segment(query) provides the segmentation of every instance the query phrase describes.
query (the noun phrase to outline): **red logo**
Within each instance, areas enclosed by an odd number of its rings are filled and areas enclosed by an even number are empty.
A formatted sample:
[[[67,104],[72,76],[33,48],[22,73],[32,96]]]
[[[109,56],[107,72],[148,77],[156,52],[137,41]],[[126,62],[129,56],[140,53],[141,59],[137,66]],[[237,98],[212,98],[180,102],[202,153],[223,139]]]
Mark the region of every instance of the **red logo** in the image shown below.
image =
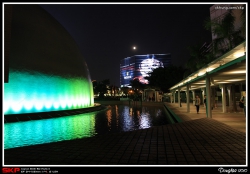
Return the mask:
[[[15,173],[20,172],[20,168],[2,168],[2,173]]]

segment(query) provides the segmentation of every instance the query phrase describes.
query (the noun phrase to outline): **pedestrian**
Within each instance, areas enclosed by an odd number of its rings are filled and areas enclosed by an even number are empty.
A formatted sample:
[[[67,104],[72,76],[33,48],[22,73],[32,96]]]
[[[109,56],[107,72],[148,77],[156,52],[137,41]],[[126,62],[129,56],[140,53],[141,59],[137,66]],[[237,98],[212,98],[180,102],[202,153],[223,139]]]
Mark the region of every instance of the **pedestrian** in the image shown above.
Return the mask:
[[[199,114],[200,100],[199,96],[197,94],[195,101],[195,103],[197,114]]]
[[[206,95],[204,95],[204,101],[203,99],[204,107],[206,107]]]
[[[243,110],[246,117],[246,96],[247,95],[243,94],[240,100],[241,103],[243,103]]]

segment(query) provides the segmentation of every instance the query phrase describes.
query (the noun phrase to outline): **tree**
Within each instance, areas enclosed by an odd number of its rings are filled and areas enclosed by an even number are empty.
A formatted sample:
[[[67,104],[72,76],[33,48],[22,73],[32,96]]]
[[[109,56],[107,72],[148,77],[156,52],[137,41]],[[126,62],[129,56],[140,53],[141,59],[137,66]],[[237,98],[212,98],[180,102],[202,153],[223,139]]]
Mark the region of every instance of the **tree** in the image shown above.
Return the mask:
[[[136,78],[130,81],[130,86],[132,86],[132,88],[135,92],[137,89],[140,90],[144,89],[144,84],[141,83],[138,78]]]
[[[243,38],[245,39],[246,35],[246,6],[244,3],[243,8],[240,15],[241,27],[240,26],[241,33]]]
[[[242,37],[241,32],[241,30],[235,30],[235,24],[234,26],[235,21],[235,17],[233,14],[232,10],[228,10],[228,11],[223,18],[217,18],[213,20],[208,19],[204,21],[204,28],[212,32],[213,35],[216,36],[214,40],[213,38],[212,44],[213,42],[213,49],[214,53],[216,56],[217,57],[232,49],[233,48],[243,41],[246,40]],[[241,16],[244,17],[244,14]]]
[[[145,85],[140,82],[138,78],[136,78],[130,81],[130,86],[132,86],[133,94],[133,99],[136,101],[140,99],[141,97],[141,92],[144,88]]]
[[[126,96],[127,97],[128,97],[129,89],[129,87],[122,87],[121,90]]]
[[[196,71],[203,67],[209,63],[216,58],[214,56],[212,51],[210,51],[209,44],[205,43],[202,45],[198,43],[198,44],[193,45],[188,47],[189,53],[190,53],[190,57],[185,65],[186,71],[185,69],[184,77],[186,77]]]
[[[111,94],[115,97],[118,93],[119,95],[119,87],[114,85],[110,85],[110,88],[112,93]]]
[[[184,69],[180,66],[169,65],[169,66],[163,68],[163,67],[158,68],[153,70],[149,75],[149,76],[145,78],[149,81],[149,85],[152,86],[159,87],[161,91],[165,92],[169,92],[169,88],[173,86],[177,83],[183,79],[184,71]]]
[[[95,94],[99,94],[99,97],[102,98],[103,98],[105,93],[106,93],[108,89],[108,85],[110,84],[110,80],[108,79],[106,79],[100,82],[95,81],[93,82],[94,92]]]

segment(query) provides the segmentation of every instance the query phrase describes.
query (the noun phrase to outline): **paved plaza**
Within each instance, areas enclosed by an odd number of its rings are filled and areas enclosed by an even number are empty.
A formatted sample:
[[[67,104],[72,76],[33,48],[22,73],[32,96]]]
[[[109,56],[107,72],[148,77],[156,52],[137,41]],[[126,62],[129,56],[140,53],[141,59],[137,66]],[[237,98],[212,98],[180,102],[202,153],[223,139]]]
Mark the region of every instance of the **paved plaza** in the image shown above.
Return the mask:
[[[194,107],[191,107],[190,113],[187,113],[185,104],[180,108],[177,104],[167,103],[165,104],[181,118],[182,122],[160,126],[157,126],[146,129],[128,132],[116,133],[88,138],[24,147],[10,149],[4,150],[4,165],[59,165],[95,166],[113,166],[156,165],[170,166],[181,165],[234,165],[247,166],[246,132],[246,117],[242,111],[234,113],[222,113],[220,108],[215,108],[212,112],[212,118],[206,118],[205,108],[201,107],[200,113],[197,114]]]

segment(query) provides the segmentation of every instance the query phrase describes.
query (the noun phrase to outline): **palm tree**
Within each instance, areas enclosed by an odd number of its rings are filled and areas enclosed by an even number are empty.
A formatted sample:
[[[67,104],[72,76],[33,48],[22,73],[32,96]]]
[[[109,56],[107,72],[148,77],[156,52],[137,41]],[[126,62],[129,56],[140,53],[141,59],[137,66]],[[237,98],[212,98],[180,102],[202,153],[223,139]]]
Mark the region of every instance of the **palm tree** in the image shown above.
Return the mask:
[[[210,20],[206,20],[204,24],[205,29],[210,30],[211,30],[212,34],[216,36],[216,37],[213,41],[213,50],[216,57],[220,56],[226,52],[232,49],[239,44],[245,40],[246,24],[245,26],[246,20],[246,11],[245,13],[246,7],[247,6],[243,5],[243,8],[241,12],[240,17],[241,27],[237,29],[236,30],[235,23],[235,19],[236,19],[234,15],[233,10],[228,10],[228,11],[222,19],[218,18],[218,19],[212,21]],[[235,101],[236,103],[234,88],[235,88],[235,84],[233,84],[232,87],[232,98],[234,106],[234,110],[236,111],[236,106]]]
[[[228,11],[223,18],[219,18],[212,20],[209,19],[205,20],[204,25],[205,29],[210,30],[215,37],[216,35],[216,38],[212,41],[213,43],[213,50],[217,57],[232,49],[233,48],[243,41],[244,39],[241,35],[241,30],[235,30],[235,24],[234,26],[235,21],[235,17],[233,14],[232,10],[228,10]]]

